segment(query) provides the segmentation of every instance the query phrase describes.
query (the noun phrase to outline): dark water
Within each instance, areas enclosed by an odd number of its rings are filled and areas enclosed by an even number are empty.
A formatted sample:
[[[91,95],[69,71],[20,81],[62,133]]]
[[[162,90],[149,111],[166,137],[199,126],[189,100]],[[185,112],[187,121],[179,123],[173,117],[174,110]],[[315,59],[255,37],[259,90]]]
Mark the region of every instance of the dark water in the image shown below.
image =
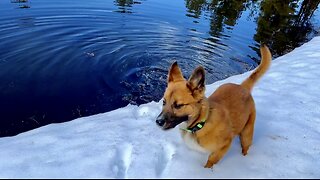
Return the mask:
[[[9,136],[51,123],[63,122],[80,117],[108,111],[125,106],[129,103],[138,104],[159,100],[162,96],[166,83],[167,69],[173,61],[177,60],[186,76],[197,66],[202,64],[207,72],[207,83],[211,83],[229,76],[245,72],[256,67],[259,62],[258,49],[260,42],[268,43],[275,57],[286,53],[317,35],[320,29],[318,0],[303,0],[299,1],[277,0],[254,1],[234,0],[120,0],[54,0],[0,0],[0,136]]]

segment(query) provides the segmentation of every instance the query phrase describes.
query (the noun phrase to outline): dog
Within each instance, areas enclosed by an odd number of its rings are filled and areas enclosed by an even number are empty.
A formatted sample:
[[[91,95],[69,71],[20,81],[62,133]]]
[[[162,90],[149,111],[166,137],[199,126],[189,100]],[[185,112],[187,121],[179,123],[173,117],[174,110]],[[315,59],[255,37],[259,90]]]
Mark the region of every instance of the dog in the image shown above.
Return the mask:
[[[242,154],[246,156],[253,140],[254,126],[256,115],[255,103],[251,93],[254,85],[267,71],[271,63],[272,57],[268,47],[264,45],[260,46],[261,58],[261,63],[248,78],[243,81],[240,85],[231,83],[227,83],[220,86],[212,95],[207,98],[205,96],[205,72],[204,67],[200,66],[194,70],[188,81],[183,76],[176,61],[171,66],[168,74],[167,85],[163,98],[163,104],[162,111],[156,119],[156,123],[164,130],[168,130],[174,128],[179,125],[182,138],[187,145],[192,149],[210,154],[204,168],[210,168],[220,160],[226,153],[230,147],[233,139],[239,135],[242,149]]]

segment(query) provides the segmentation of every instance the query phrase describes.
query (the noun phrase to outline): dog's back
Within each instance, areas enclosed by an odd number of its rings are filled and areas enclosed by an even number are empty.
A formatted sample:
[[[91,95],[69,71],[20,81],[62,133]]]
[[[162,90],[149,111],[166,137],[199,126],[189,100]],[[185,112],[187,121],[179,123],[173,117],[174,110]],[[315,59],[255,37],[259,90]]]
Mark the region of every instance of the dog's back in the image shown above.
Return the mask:
[[[225,110],[225,116],[229,116],[227,118],[223,118],[223,120],[227,120],[230,121],[226,123],[232,123],[232,130],[233,136],[238,135],[241,131],[245,125],[249,117],[249,116],[254,109],[254,102],[252,97],[249,91],[245,89],[240,85],[230,83],[220,86],[208,99],[210,104],[213,104],[213,108],[217,108],[215,107],[218,103],[221,109],[222,107],[224,112]]]
[[[269,50],[265,45],[260,48],[261,54],[261,61],[260,65],[256,68],[252,74],[239,85],[238,84],[228,83],[221,86],[208,98],[210,103],[210,104],[217,103],[223,107],[227,113],[231,122],[234,135],[239,135],[245,126],[250,115],[255,114],[255,106],[253,98],[251,94],[252,89],[254,85],[262,76],[268,69],[271,63],[271,54]]]

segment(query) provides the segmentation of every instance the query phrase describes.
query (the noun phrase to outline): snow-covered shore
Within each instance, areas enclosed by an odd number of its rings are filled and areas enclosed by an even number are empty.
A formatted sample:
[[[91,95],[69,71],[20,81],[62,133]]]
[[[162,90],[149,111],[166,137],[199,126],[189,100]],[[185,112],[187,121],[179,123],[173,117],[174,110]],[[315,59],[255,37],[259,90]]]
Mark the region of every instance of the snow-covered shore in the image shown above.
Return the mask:
[[[283,56],[273,60],[271,68],[263,78],[258,82],[253,91],[253,95],[256,103],[257,114],[253,144],[247,156],[242,156],[239,140],[235,139],[231,148],[225,157],[211,169],[202,168],[207,159],[207,155],[189,150],[183,143],[177,129],[165,132],[159,129],[154,121],[161,109],[161,102],[153,102],[139,106],[129,105],[120,109],[59,124],[52,124],[11,137],[0,138],[0,178],[320,178],[320,37],[315,37],[311,41]],[[220,84],[228,82],[241,83],[251,72],[240,75],[234,76],[207,86],[206,95],[211,94]]]

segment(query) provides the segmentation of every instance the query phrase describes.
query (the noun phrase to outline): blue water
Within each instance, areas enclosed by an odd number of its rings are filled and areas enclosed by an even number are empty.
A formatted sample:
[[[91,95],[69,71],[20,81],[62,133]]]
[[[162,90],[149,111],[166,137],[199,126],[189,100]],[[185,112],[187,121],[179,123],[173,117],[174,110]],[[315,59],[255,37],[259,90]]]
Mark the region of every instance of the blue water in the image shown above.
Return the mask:
[[[279,18],[274,20],[270,30],[262,30],[268,26],[259,23],[264,22],[260,18],[268,12],[261,13],[261,6],[270,7],[262,1],[255,1],[155,0],[57,0],[53,1],[45,0],[0,0],[0,136],[14,135],[25,131],[51,123],[63,122],[84,116],[105,112],[130,104],[138,104],[160,100],[165,88],[168,68],[173,61],[177,60],[186,78],[197,65],[203,65],[207,73],[206,83],[212,83],[218,80],[253,69],[259,64],[259,54],[258,49],[261,42],[265,42],[270,46],[275,57],[286,53],[319,33],[319,10],[314,10],[313,15],[298,26],[291,27],[294,23],[286,20],[299,13],[302,1],[293,1],[293,11],[288,14],[278,14]]]

